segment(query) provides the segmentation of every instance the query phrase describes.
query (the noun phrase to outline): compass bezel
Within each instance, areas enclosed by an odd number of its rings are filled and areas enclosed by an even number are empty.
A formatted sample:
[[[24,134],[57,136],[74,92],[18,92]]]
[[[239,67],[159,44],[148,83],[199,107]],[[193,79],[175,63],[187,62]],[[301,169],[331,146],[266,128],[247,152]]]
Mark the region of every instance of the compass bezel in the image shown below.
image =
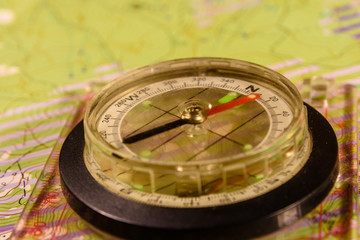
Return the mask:
[[[304,167],[292,178],[288,182],[273,190],[255,198],[240,202],[213,207],[197,208],[178,208],[164,207],[146,204],[122,197],[106,189],[95,180],[88,171],[84,163],[83,150],[85,144],[83,124],[82,122],[74,129],[65,142],[60,154],[59,165],[63,191],[71,207],[85,220],[96,228],[115,236],[134,239],[183,239],[189,237],[203,239],[222,239],[236,236],[239,239],[259,236],[292,224],[318,205],[329,192],[335,183],[338,172],[338,146],[336,137],[330,125],[324,117],[310,106],[306,105],[308,113],[308,124],[313,143],[311,153]]]

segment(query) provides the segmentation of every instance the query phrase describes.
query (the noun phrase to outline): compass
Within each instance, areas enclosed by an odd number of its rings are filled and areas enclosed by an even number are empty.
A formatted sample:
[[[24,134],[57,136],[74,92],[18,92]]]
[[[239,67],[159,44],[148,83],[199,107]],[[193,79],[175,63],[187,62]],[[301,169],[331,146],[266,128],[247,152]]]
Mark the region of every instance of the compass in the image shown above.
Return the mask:
[[[65,142],[60,155],[59,165],[63,189],[70,206],[85,220],[99,230],[121,238],[140,239],[182,239],[186,238],[215,239],[241,239],[262,235],[293,223],[319,204],[332,188],[338,172],[337,162],[338,154],[337,140],[331,127],[324,117],[310,106],[304,104],[295,86],[282,75],[259,65],[234,59],[208,58],[192,58],[163,62],[129,71],[103,88],[90,102],[83,121],[74,129]]]

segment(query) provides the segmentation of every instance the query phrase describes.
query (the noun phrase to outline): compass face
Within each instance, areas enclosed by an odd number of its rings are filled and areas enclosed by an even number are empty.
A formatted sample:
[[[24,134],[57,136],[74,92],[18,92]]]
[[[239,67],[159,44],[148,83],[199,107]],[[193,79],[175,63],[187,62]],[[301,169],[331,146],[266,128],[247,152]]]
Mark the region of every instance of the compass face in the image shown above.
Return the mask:
[[[286,102],[274,92],[267,88],[240,79],[216,77],[184,77],[158,82],[130,92],[116,100],[103,114],[98,126],[99,133],[112,145],[117,148],[125,148],[129,153],[151,161],[166,163],[181,163],[193,161],[206,161],[214,159],[222,159],[231,158],[245,152],[258,148],[281,134],[288,126],[292,119],[292,112]],[[258,94],[260,98],[208,116],[206,110],[228,103],[234,100],[248,96],[254,93]],[[194,109],[192,117],[200,119],[201,123],[194,123],[183,117]],[[148,132],[148,136],[141,135]]]

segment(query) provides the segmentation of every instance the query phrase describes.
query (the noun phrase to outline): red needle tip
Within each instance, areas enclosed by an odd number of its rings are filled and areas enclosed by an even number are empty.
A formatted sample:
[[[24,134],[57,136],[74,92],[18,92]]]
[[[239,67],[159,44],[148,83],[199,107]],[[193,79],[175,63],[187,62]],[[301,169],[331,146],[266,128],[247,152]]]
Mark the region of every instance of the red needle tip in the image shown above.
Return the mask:
[[[254,93],[253,93],[246,96],[241,97],[226,103],[219,105],[207,110],[207,116],[213,115],[220,112],[227,110],[239,105],[250,102],[259,98],[260,98],[260,94]]]

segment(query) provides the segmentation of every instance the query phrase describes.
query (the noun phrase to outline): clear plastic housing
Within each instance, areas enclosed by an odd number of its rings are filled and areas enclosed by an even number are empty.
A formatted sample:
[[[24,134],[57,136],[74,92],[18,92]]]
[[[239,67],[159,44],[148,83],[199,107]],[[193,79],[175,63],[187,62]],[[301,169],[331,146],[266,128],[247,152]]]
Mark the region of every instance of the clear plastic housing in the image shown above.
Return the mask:
[[[180,197],[193,197],[221,193],[229,193],[239,191],[270,177],[282,170],[286,165],[291,164],[299,165],[296,169],[300,169],[311,149],[311,138],[308,133],[306,111],[299,93],[294,85],[282,75],[270,69],[251,63],[237,60],[213,58],[191,58],[164,62],[132,70],[111,82],[94,97],[90,103],[84,118],[85,140],[84,158],[88,170],[97,181],[119,195],[130,196],[132,192],[137,191],[137,195],[131,198],[141,198],[141,193],[157,194]],[[107,141],[99,129],[99,122],[103,120],[106,110],[115,104],[120,97],[154,83],[170,79],[175,79],[181,77],[205,77],[203,76],[222,77],[244,80],[270,90],[286,102],[291,112],[292,119],[288,126],[277,136],[258,147],[229,156],[219,157],[209,157],[200,161],[175,162],[159,161],[130,153],[126,147],[122,147],[123,143],[112,144]],[[117,128],[121,128],[120,124]]]

